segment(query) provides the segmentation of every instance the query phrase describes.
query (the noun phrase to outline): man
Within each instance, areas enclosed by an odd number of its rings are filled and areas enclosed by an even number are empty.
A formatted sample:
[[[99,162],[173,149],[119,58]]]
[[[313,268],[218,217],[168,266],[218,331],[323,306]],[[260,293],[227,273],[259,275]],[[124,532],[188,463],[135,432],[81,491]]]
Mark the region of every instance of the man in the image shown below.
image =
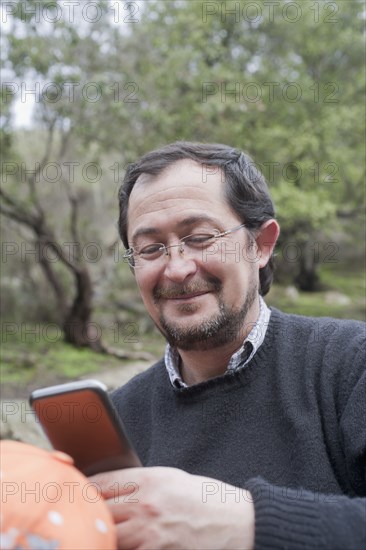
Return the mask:
[[[250,549],[294,548],[359,549],[366,546],[365,466],[366,450],[366,414],[365,328],[361,322],[306,318],[267,308],[263,299],[272,281],[272,254],[279,232],[266,182],[244,153],[226,146],[180,142],[149,153],[128,169],[120,194],[120,233],[146,309],[168,342],[164,359],[112,394],[114,402],[145,467],[109,473],[94,478],[101,486],[117,525],[119,548]]]

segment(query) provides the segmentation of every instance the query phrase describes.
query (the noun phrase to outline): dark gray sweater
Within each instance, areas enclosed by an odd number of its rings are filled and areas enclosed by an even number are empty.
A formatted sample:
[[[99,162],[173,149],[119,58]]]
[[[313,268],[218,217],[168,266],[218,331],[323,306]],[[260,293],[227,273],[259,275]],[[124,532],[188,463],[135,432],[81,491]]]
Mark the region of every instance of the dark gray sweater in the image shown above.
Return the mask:
[[[366,378],[365,323],[289,315],[273,309],[264,342],[250,363],[242,369],[183,389],[173,389],[162,360],[113,393],[112,398],[144,466],[169,466],[222,481],[218,486],[224,492],[226,482],[251,492],[242,491],[242,498],[253,496],[256,516],[255,549],[350,549],[361,550],[366,548],[366,498],[365,466],[366,462]]]

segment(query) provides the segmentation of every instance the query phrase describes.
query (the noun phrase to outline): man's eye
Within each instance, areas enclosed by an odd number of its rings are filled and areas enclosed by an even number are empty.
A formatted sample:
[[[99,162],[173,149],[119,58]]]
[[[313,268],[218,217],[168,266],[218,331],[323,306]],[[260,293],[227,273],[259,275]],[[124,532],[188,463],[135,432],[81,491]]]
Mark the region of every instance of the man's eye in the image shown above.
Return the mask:
[[[211,244],[211,243],[214,239],[215,236],[211,234],[193,234],[195,235],[191,235],[184,239],[184,241],[187,246],[196,247],[200,247]]]
[[[164,246],[160,243],[157,243],[149,245],[142,247],[139,251],[139,255],[142,256],[149,256],[158,255],[161,251],[163,247]]]

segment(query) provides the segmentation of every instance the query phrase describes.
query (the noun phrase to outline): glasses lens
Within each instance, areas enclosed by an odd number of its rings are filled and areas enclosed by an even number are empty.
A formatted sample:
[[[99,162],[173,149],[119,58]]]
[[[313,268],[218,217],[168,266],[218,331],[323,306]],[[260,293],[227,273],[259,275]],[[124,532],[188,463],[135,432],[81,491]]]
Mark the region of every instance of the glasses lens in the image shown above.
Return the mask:
[[[159,259],[164,254],[165,246],[161,243],[150,243],[152,244],[142,246],[135,249],[130,249],[125,255],[126,258],[131,266],[135,268],[140,268],[154,260]]]
[[[198,233],[197,234],[193,234],[186,237],[182,240],[189,249],[197,250],[201,250],[211,245],[215,241],[216,235],[212,234]]]
[[[165,246],[161,243],[153,243],[148,245],[144,246],[138,250],[138,253],[136,250],[137,255],[143,260],[148,260],[146,261],[157,259],[163,254]]]

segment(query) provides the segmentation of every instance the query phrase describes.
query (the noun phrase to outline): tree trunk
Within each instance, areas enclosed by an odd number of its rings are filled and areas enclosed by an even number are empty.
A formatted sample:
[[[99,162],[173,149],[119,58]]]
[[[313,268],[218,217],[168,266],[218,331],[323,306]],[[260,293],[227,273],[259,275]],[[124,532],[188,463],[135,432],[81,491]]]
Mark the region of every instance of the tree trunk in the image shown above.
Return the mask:
[[[62,284],[55,272],[51,263],[47,259],[44,254],[42,243],[36,243],[39,247],[40,252],[39,255],[39,262],[45,276],[50,284],[55,296],[57,305],[58,312],[61,319],[64,319],[67,314],[68,309],[67,298]]]
[[[299,270],[297,275],[295,278],[295,285],[301,290],[311,292],[321,290],[320,278],[318,272],[318,259],[312,246],[308,242],[301,244],[301,252],[298,265]]]
[[[101,331],[99,326],[95,323],[91,323],[92,305],[92,284],[89,273],[86,268],[79,268],[74,273],[76,285],[76,294],[72,305],[64,320],[63,327],[65,337],[65,341],[79,347],[89,347],[96,351],[103,351],[103,347],[101,343]]]

